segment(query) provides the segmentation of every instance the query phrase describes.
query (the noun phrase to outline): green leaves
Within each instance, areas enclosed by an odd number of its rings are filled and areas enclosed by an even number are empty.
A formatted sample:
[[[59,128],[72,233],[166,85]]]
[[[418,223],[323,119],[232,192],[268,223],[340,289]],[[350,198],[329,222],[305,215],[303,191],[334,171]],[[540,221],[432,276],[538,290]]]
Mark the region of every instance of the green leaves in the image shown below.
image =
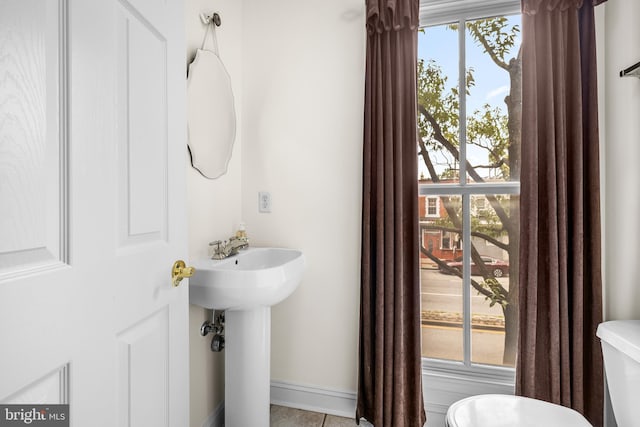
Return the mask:
[[[484,48],[484,52],[489,54],[496,64],[502,68],[507,68],[505,57],[510,54],[516,42],[516,39],[520,31],[518,24],[511,27],[506,17],[496,17],[466,22],[466,26],[473,39],[477,42]]]
[[[421,59],[418,64],[418,103],[427,107],[430,113],[440,125],[443,136],[457,146],[458,142],[459,110],[459,99],[457,86],[447,89],[448,77],[443,74],[442,68],[433,61],[428,61],[425,65],[425,61]],[[420,123],[419,123],[421,134],[428,139],[433,138],[433,128],[425,121],[424,117],[420,117]],[[440,149],[430,140],[427,146],[432,149]]]
[[[467,142],[486,151],[489,163],[486,165],[476,165],[475,168],[486,168],[495,169],[497,173],[497,177],[509,180],[508,145],[509,147],[508,115],[503,112],[500,108],[492,107],[488,104],[484,104],[481,110],[476,110],[467,121]]]
[[[485,295],[485,300],[491,301],[490,302],[489,306],[492,307],[496,304],[499,304],[504,309],[508,304],[507,298],[508,296],[506,291],[498,281],[497,279],[493,278],[487,278],[482,283],[482,287],[489,292],[489,295]]]

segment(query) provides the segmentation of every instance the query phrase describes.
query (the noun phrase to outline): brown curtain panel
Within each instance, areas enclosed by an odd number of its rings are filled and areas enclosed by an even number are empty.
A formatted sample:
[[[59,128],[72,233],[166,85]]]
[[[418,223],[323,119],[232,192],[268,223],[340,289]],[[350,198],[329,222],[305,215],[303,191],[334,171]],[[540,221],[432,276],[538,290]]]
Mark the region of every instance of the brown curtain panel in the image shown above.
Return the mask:
[[[584,414],[594,426],[601,427],[603,422],[603,365],[600,344],[594,333],[602,319],[600,204],[599,191],[599,164],[594,5],[603,1],[583,0],[522,0],[522,75],[523,85],[520,278],[520,338],[516,374],[516,392],[521,395],[541,399],[573,408]]]
[[[418,0],[367,0],[367,37],[364,126],[361,279],[359,377],[356,419],[364,418],[378,427],[422,427],[426,419],[423,404],[421,378],[419,250],[417,165],[417,89],[416,85],[417,55]]]

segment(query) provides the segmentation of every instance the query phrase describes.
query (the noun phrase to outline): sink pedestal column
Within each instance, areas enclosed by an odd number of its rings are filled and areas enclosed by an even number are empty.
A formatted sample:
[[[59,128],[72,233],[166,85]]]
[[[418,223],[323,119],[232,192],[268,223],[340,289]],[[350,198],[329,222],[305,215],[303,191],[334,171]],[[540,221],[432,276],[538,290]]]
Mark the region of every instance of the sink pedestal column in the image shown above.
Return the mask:
[[[254,309],[244,310],[226,310],[225,316],[225,427],[269,427],[270,419],[270,337],[271,307],[259,307]]]

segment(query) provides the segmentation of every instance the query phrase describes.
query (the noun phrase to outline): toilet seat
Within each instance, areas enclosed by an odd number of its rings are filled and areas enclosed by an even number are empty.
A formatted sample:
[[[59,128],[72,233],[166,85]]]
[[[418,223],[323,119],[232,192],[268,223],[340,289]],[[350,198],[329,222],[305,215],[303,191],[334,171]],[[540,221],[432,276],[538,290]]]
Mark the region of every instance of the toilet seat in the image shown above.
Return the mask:
[[[593,427],[579,412],[569,408],[534,399],[518,396],[489,394],[474,396],[459,401],[450,406],[447,412],[446,421],[446,427]]]

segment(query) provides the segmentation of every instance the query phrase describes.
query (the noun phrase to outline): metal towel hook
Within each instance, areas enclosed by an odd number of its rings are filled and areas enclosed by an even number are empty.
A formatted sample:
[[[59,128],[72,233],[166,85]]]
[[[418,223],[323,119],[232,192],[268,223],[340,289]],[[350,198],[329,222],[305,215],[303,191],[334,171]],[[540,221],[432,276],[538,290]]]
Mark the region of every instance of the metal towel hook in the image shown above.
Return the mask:
[[[201,13],[200,16],[202,22],[206,25],[210,24],[213,20],[213,22],[217,27],[221,26],[221,19],[219,14],[217,13],[213,13],[212,15],[208,15],[204,13]]]

